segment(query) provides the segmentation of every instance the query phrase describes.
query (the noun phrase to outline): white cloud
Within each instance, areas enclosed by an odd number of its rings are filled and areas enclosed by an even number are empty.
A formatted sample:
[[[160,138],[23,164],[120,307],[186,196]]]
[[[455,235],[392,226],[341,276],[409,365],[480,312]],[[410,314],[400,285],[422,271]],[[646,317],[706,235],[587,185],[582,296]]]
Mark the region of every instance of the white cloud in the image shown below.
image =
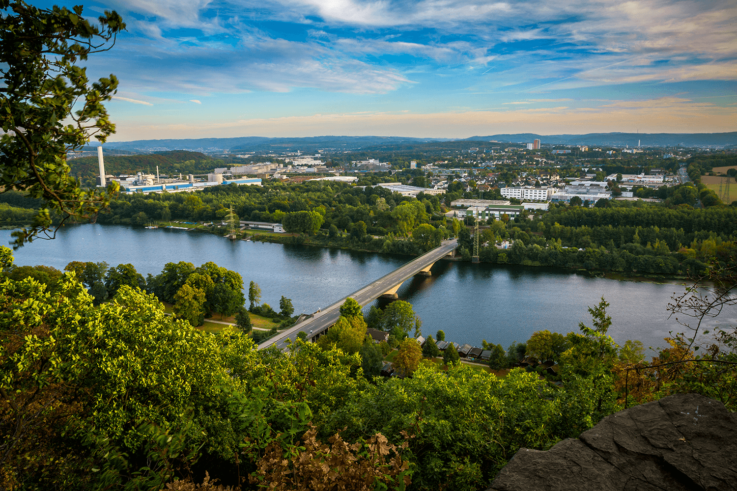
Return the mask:
[[[153,106],[153,104],[148,102],[125,97],[117,96],[112,96],[112,99],[119,100],[132,103],[149,106]]]
[[[202,104],[201,101],[193,99],[189,101],[195,103],[197,104],[201,104],[200,105]]]

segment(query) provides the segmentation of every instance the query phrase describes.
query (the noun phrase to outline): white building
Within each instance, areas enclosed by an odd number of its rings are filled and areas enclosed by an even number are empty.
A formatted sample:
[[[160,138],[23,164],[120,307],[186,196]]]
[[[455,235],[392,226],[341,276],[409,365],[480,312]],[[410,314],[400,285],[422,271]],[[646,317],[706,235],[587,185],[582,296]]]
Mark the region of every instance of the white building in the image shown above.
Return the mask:
[[[594,203],[600,199],[611,199],[611,191],[609,191],[605,183],[595,182],[579,181],[565,187],[564,191],[554,193],[551,197],[551,201],[556,202],[564,202],[568,203],[573,197],[578,197],[584,202]]]
[[[637,184],[662,184],[664,181],[664,175],[647,175],[643,174],[633,175],[626,174],[622,175],[622,183]],[[606,180],[617,181],[617,174],[614,174],[607,176]]]
[[[332,176],[328,177],[323,177],[311,179],[307,181],[333,181],[347,183],[352,183],[357,181],[358,179],[357,177],[343,176]]]
[[[552,189],[545,187],[540,187],[540,188],[529,186],[524,186],[520,187],[505,187],[500,190],[503,197],[508,198],[513,198],[528,201],[548,201],[552,193]]]
[[[404,196],[415,197],[415,199],[420,192],[428,195],[437,195],[444,194],[446,190],[422,188],[414,186],[404,185],[400,183],[382,183],[377,185],[378,187],[382,187],[398,193]]]

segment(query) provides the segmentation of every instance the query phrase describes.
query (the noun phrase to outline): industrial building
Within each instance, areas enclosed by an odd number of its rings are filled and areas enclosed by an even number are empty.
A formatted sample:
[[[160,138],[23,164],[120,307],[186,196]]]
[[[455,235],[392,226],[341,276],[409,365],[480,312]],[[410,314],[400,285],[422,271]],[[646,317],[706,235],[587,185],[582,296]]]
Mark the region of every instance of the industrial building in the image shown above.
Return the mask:
[[[521,205],[494,205],[490,206],[471,206],[466,211],[466,217],[473,217],[482,220],[487,220],[492,216],[496,219],[498,219],[505,214],[511,218],[513,218],[520,214],[524,211],[524,207]]]
[[[569,203],[572,198],[578,197],[585,202],[594,203],[600,199],[611,199],[611,193],[605,183],[601,182],[576,181],[565,187],[563,192],[554,193],[551,198],[551,202],[564,202]]]
[[[181,178],[160,178],[157,167],[157,175],[147,174],[139,172],[134,176],[125,176],[112,177],[105,174],[103,150],[100,145],[98,152],[99,175],[97,179],[98,186],[103,187],[107,185],[108,178],[119,183],[121,194],[134,194],[139,193],[143,194],[167,192],[191,192],[201,190],[213,186],[234,184],[239,185],[254,185],[261,186],[262,182],[260,178],[239,178],[225,180],[223,174],[214,173],[208,174],[207,181],[197,178],[193,175],[189,174],[186,181]]]
[[[429,195],[437,195],[444,194],[445,190],[423,188],[414,186],[405,185],[397,182],[398,183],[385,183],[377,184],[377,186],[387,189],[400,194],[403,196],[407,196],[416,198],[418,194],[423,193]]]
[[[500,190],[503,197],[508,198],[513,198],[528,201],[548,201],[552,193],[552,189],[545,187],[522,186],[520,187],[505,187]]]
[[[456,208],[460,207],[467,208],[471,206],[487,207],[494,205],[500,205],[507,206],[511,204],[511,201],[501,200],[494,200],[472,199],[459,199],[451,202],[450,206]]]

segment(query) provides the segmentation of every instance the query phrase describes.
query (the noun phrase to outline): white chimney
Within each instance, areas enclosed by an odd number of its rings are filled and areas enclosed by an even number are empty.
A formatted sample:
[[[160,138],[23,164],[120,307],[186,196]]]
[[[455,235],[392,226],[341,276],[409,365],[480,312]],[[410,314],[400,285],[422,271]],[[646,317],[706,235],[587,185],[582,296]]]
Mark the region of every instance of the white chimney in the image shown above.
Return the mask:
[[[160,167],[156,166],[157,178],[157,184],[161,183],[160,182],[159,173],[159,168]]]
[[[103,154],[103,150],[102,146],[98,146],[98,159],[100,178],[100,187],[106,187],[106,180],[104,163]]]

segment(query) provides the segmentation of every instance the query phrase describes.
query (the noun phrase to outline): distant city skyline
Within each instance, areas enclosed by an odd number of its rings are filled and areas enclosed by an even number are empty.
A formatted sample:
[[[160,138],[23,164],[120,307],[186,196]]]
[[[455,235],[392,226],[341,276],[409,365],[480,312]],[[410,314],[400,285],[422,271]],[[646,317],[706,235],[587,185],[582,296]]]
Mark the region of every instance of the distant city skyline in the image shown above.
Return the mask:
[[[87,73],[94,79],[113,73],[120,79],[119,95],[107,105],[118,132],[110,141],[147,139],[264,136],[362,135],[458,138],[499,133],[576,134],[599,132],[727,132],[737,130],[737,7],[733,0],[545,1],[421,0],[417,1],[367,0],[83,0],[85,16],[96,17],[106,10],[117,9],[129,27],[111,51],[90,56]],[[30,1],[38,7],[73,6],[81,0]]]

